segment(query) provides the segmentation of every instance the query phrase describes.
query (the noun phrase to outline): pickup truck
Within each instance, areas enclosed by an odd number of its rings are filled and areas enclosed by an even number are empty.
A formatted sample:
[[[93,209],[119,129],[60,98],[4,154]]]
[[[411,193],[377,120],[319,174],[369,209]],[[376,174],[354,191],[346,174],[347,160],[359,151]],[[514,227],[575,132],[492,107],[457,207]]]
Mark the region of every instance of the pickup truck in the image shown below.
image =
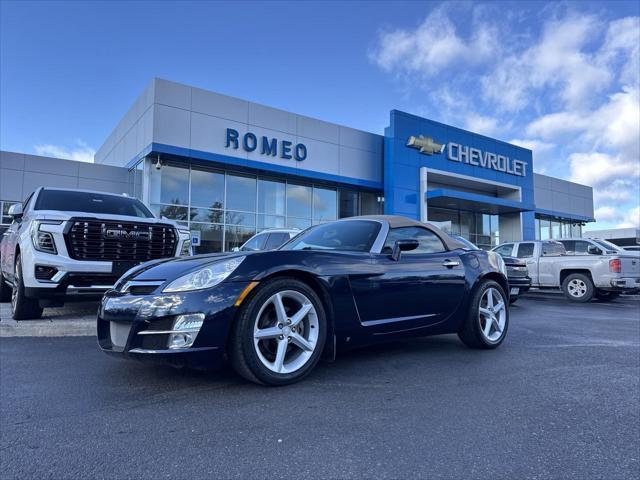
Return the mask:
[[[172,221],[156,218],[141,201],[126,196],[92,191],[40,187],[27,198],[23,204],[14,204],[8,209],[13,222],[2,235],[0,243],[0,302],[11,301],[12,317],[17,320],[41,318],[44,307],[61,306],[66,300],[98,298],[115,284],[118,278],[129,269],[143,262],[164,258],[190,254],[190,232]]]
[[[611,301],[622,293],[634,293],[640,291],[640,259],[632,254],[625,254],[618,250],[608,249],[597,243],[588,239],[564,239],[557,241],[553,240],[512,242],[503,244],[492,250],[504,256],[513,256],[525,260],[533,288],[548,289],[561,289],[569,300],[577,302],[588,302],[594,297],[602,301]]]

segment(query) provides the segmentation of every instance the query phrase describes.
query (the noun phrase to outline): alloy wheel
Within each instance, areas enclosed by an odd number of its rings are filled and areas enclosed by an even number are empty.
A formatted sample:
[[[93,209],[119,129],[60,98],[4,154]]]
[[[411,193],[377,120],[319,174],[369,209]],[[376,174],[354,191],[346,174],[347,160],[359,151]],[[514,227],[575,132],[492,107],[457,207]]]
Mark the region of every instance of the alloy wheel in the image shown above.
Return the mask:
[[[582,297],[586,294],[587,290],[587,286],[585,282],[578,278],[573,278],[567,285],[567,289],[570,295],[576,298]]]
[[[478,316],[482,333],[486,340],[492,343],[499,341],[503,334],[506,322],[506,318],[507,314],[505,302],[502,294],[495,288],[491,287],[484,292],[480,300],[479,311]]]
[[[20,259],[18,259],[15,265],[14,278],[14,287],[11,294],[11,303],[12,313],[15,313],[17,309],[18,291],[19,286],[21,281],[21,266]]]
[[[293,290],[284,290],[276,293],[267,299],[259,310],[254,326],[254,345],[255,351],[262,364],[270,370],[277,373],[284,374],[295,372],[304,366],[312,356],[318,342],[319,329],[318,316],[315,308],[309,298],[301,292]]]

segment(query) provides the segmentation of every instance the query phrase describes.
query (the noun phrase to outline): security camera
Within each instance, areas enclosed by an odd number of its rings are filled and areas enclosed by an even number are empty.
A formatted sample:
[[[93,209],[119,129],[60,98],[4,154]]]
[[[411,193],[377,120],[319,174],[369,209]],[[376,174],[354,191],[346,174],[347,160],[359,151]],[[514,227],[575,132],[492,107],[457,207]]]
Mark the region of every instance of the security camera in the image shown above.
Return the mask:
[[[159,159],[158,159],[155,164],[156,171],[157,170],[161,170],[162,165]]]

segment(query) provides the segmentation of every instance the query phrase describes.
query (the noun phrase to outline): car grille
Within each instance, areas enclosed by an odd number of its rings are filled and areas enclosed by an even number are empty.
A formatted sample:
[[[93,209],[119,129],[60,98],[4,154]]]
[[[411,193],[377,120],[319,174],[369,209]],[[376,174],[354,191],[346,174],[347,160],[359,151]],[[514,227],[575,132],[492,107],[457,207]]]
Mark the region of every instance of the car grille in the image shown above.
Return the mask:
[[[71,225],[65,235],[65,239],[70,257],[77,260],[87,260],[104,261],[127,260],[140,262],[175,256],[177,241],[175,229],[169,225],[103,221],[97,220],[72,220]]]
[[[525,267],[519,266],[521,267],[514,267],[507,265],[507,273],[508,277],[526,277],[528,274],[528,270],[526,266]]]

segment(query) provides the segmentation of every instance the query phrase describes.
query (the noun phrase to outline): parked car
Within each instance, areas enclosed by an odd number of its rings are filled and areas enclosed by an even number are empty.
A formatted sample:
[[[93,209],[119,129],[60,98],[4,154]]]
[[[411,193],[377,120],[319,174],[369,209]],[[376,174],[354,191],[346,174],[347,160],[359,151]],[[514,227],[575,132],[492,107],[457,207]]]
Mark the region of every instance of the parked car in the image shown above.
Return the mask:
[[[502,256],[506,266],[507,275],[509,286],[509,300],[511,305],[518,300],[520,294],[526,293],[531,288],[531,279],[528,275],[528,269],[524,260],[509,256]],[[451,235],[457,240],[466,246],[470,250],[479,250],[481,249],[467,239],[459,235]]]
[[[633,255],[605,249],[587,239],[564,239],[560,241],[553,240],[512,242],[495,247],[494,251],[502,255],[514,256],[525,260],[533,287],[544,289],[561,288],[567,298],[577,302],[588,302],[594,297],[602,301],[611,301],[624,292],[632,293],[640,290],[640,259]],[[568,254],[565,244],[572,249]]]
[[[100,298],[105,291],[112,288],[118,278],[129,269],[143,262],[190,254],[190,232],[172,221],[156,219],[146,206],[136,199],[120,195],[83,190],[45,188],[41,187],[31,194],[23,204],[14,204],[8,209],[13,221],[8,230],[4,232],[0,244],[0,301],[11,301],[12,316],[17,320],[41,318],[43,307],[59,306],[72,299]]]
[[[273,250],[278,248],[286,242],[301,232],[297,229],[267,229],[255,235],[248,240],[240,247],[233,248],[233,251],[250,251]]]
[[[505,265],[500,256],[492,252],[465,250],[461,244],[439,229],[403,217],[391,216],[367,216],[349,218],[314,226],[304,231],[278,250],[204,255],[145,264],[130,271],[120,279],[114,289],[105,294],[98,314],[97,333],[100,348],[106,353],[126,358],[153,359],[177,365],[213,366],[227,356],[237,372],[248,380],[269,385],[282,385],[300,380],[310,372],[321,357],[334,358],[337,351],[392,339],[450,333],[455,333],[471,348],[494,349],[504,341],[509,325],[508,288]]]

